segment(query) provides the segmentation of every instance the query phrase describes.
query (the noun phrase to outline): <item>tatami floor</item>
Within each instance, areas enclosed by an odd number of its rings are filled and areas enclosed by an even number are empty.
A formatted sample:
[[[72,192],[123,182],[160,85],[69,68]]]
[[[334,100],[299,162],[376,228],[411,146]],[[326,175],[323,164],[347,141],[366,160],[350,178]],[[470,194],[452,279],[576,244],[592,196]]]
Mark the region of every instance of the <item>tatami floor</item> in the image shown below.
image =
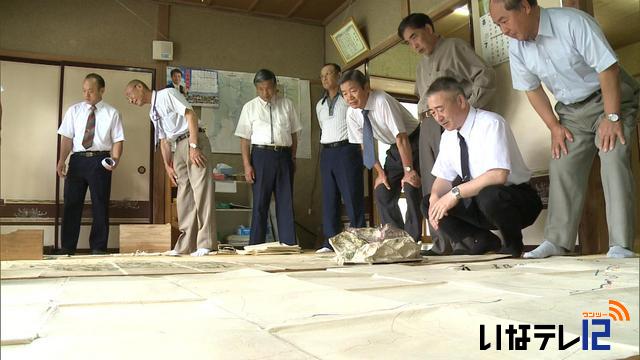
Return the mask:
[[[425,258],[421,263],[337,266],[330,257],[311,254],[263,256],[215,255],[200,258],[153,256],[114,256],[55,258],[39,261],[2,262],[1,303],[1,359],[410,359],[469,359],[524,358],[549,359],[570,358],[617,359],[637,356],[639,351],[639,259],[609,259],[603,256],[559,257],[541,260],[507,259],[495,255],[434,257]],[[583,334],[583,318],[597,318],[610,319],[610,336],[600,339],[598,343],[611,345],[609,350],[582,349],[582,340],[565,350],[559,350],[559,325],[563,326],[564,344]],[[522,338],[522,330],[517,326],[529,324],[527,350],[509,350],[509,336],[504,332],[511,325],[518,329],[517,336]],[[609,318],[609,300],[617,301],[628,310],[630,320]],[[484,344],[491,343],[489,350],[481,350],[480,326],[485,325]],[[543,339],[534,335],[554,333],[543,350],[539,350]],[[501,350],[496,350],[496,325],[501,325]],[[554,330],[535,330],[534,325],[554,325]],[[588,332],[602,330],[595,325]]]

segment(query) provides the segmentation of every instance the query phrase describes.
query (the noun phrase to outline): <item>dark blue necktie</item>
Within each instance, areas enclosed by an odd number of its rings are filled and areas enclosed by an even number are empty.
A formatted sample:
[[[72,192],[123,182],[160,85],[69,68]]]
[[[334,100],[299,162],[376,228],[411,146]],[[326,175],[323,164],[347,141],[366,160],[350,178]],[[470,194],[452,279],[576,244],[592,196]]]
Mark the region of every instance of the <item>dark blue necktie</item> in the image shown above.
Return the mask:
[[[362,112],[364,121],[363,122],[363,164],[369,169],[373,168],[375,163],[374,142],[373,132],[371,123],[368,114],[369,110],[363,109]]]
[[[463,136],[458,132],[457,134],[459,139],[460,153],[461,166],[462,176],[462,183],[467,182],[472,179],[470,178],[469,161],[469,157],[468,148],[465,140]]]

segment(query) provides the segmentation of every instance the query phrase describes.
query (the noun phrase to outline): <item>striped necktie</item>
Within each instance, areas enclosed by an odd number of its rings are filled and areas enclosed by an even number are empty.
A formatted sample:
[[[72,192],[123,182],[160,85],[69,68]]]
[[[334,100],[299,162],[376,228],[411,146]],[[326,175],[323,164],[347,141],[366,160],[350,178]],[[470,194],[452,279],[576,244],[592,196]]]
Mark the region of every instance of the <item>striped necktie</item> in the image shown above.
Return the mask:
[[[92,104],[89,115],[87,119],[82,145],[85,149],[89,149],[93,145],[93,141],[95,132],[95,113],[96,107]]]

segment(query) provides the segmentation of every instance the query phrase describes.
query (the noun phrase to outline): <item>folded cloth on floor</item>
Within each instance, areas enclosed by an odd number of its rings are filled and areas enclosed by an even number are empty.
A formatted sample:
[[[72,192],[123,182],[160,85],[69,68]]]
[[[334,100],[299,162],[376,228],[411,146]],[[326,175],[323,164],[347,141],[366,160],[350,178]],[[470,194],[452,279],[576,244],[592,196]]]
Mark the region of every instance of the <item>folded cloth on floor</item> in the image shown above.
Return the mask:
[[[329,239],[329,241],[335,251],[336,255],[335,259],[338,264],[347,263],[389,263],[411,261],[417,261],[422,259],[420,254],[421,246],[420,242],[416,243],[409,234],[402,230],[385,225],[378,228],[350,228],[343,232]]]

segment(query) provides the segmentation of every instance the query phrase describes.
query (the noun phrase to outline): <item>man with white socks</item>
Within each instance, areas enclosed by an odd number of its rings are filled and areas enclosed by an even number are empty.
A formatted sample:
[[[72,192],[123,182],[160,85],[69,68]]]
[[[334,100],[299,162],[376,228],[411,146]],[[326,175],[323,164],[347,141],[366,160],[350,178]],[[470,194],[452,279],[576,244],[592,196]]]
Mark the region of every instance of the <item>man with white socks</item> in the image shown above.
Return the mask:
[[[619,258],[636,256],[631,250],[634,234],[634,181],[630,166],[630,146],[627,142],[635,131],[640,87],[619,65],[615,54],[595,20],[584,12],[570,8],[540,8],[535,0],[490,0],[490,15],[506,36],[511,37],[509,49],[510,65],[514,89],[525,91],[531,104],[550,130],[552,153],[549,172],[550,186],[548,212],[543,243],[533,251],[524,254],[524,258],[541,258],[566,254],[573,250],[584,202],[588,177],[593,159],[597,152],[601,160],[601,174],[606,204],[610,249],[606,256]],[[541,83],[546,85],[558,102],[555,107],[556,116]]]
[[[129,82],[125,91],[125,95],[131,104],[141,106],[151,103],[150,117],[155,129],[155,145],[159,143],[166,171],[173,185],[178,187],[177,206],[180,235],[174,249],[167,254],[175,256],[189,253],[193,256],[205,256],[217,245],[215,215],[214,183],[211,174],[212,170],[206,155],[211,153],[209,141],[203,128],[199,128],[197,115],[182,94],[176,88],[168,88],[158,91],[153,91],[144,83],[137,79]],[[171,143],[175,143],[175,154],[171,153]]]

